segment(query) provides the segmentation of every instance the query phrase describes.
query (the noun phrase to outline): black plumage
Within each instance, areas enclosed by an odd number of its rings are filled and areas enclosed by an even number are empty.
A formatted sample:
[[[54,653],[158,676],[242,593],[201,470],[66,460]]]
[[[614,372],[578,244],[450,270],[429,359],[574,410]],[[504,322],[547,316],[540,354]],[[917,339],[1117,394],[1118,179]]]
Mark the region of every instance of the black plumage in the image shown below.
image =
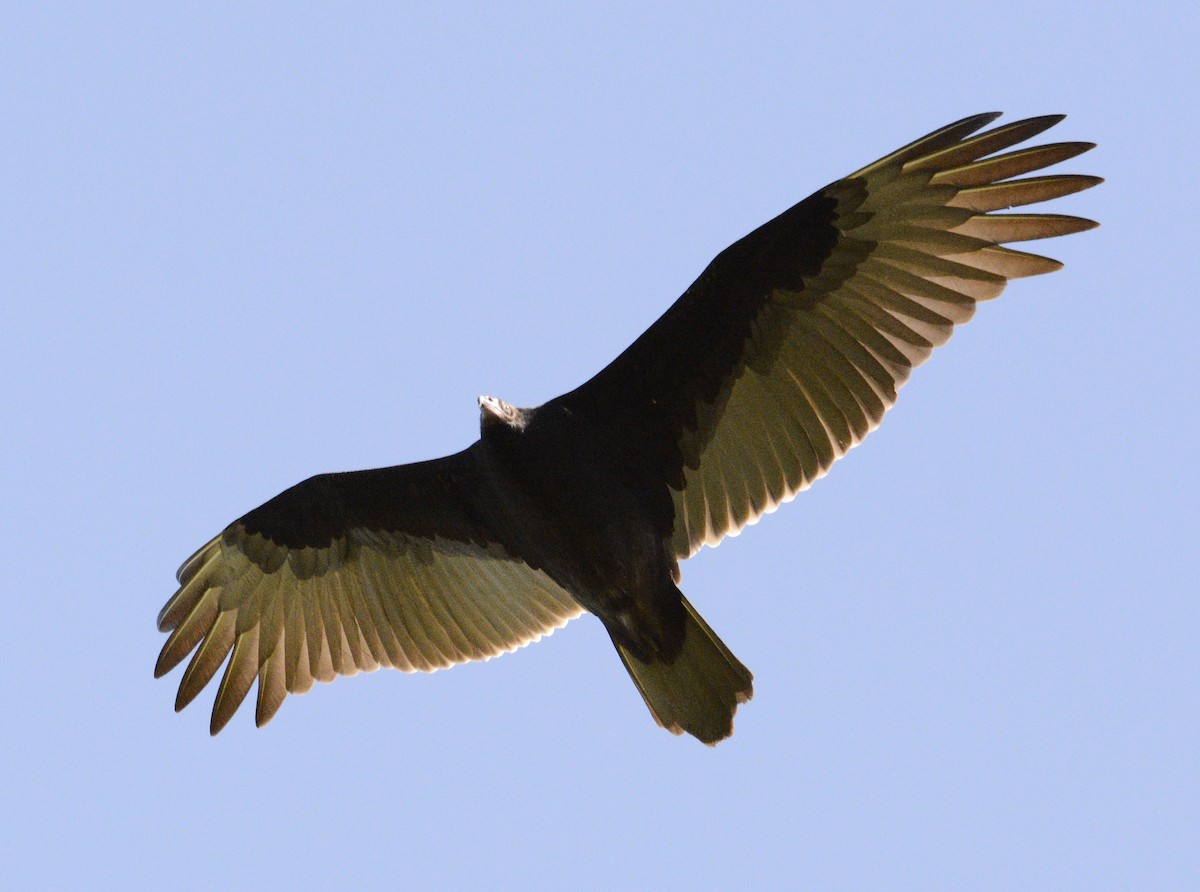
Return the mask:
[[[180,685],[176,709],[188,704],[225,663],[210,729],[220,731],[257,680],[257,722],[268,722],[285,697],[337,676],[385,666],[424,671],[499,654],[546,634],[586,609],[600,618],[656,720],[712,744],[731,733],[734,711],[752,695],[752,677],[678,591],[678,562],[760,517],[808,486],[880,422],[910,372],[972,315],[977,301],[998,296],[1008,279],[1057,270],[1058,262],[999,245],[1077,232],[1096,225],[1077,216],[991,213],[1066,195],[1101,182],[1085,175],[1049,175],[1011,179],[1080,154],[1090,143],[1060,143],[996,154],[1053,126],[1059,115],[1021,121],[972,136],[997,115],[977,115],[936,131],[804,200],[723,251],[674,305],[623,353],[584,385],[534,410],[482,397],[480,440],[454,456],[390,468],[313,476],[233,523],[180,567],[180,588],[159,614],[159,629],[171,632],[155,669],[160,676],[195,651]]]

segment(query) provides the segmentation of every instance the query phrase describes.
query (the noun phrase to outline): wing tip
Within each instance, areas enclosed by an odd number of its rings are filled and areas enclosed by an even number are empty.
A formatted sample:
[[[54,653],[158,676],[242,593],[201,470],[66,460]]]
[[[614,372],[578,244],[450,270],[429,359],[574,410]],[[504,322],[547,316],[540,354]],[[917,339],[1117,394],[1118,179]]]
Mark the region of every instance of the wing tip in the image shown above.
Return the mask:
[[[1037,115],[1015,123],[1020,123],[1032,125],[1034,124],[1041,125],[1043,130],[1057,125],[1067,118],[1066,113],[1049,113],[1047,114]]]
[[[154,678],[159,679],[169,673],[178,663],[177,661],[172,662],[167,659],[166,647],[164,647],[157,660],[154,669]]]
[[[214,737],[220,733],[228,723],[236,709],[231,710],[219,712],[215,707],[210,719],[209,730],[209,734]]]
[[[994,110],[970,115],[950,126],[966,125],[969,122],[973,124],[977,122],[977,126],[981,127],[996,120],[1002,116],[1005,112]]]

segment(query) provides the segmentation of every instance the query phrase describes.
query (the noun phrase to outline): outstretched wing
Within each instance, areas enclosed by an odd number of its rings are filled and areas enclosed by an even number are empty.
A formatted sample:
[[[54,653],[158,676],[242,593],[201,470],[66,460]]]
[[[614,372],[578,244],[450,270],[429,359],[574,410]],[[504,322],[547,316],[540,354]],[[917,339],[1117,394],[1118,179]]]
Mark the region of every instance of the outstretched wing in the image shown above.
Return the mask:
[[[558,628],[582,611],[572,597],[542,572],[505,550],[495,539],[480,508],[481,481],[474,448],[434,461],[375,470],[317,476],[298,484],[237,521],[190,558],[178,571],[179,589],[158,615],[159,629],[171,632],[156,664],[156,677],[167,673],[195,648],[179,689],[175,709],[186,707],[229,657],[213,708],[211,732],[220,731],[258,678],[256,724],[269,722],[287,694],[307,691],[315,682],[387,666],[407,671],[430,671],[468,660],[485,659],[516,648]]]
[[[1102,182],[1097,176],[1057,175],[1009,179],[1081,154],[1091,143],[1059,143],[995,154],[1038,134],[1062,119],[1062,115],[1024,120],[971,136],[999,115],[984,113],[944,127],[812,195],[722,252],[687,291],[649,330],[592,380],[554,402],[603,423],[649,489],[667,487],[672,505],[672,548],[680,559],[737,531],[807,487],[879,424],[908,375],[973,314],[977,301],[996,297],[1009,279],[1060,269],[1058,261],[999,246],[1003,243],[1068,234],[1096,226],[1091,220],[1052,214],[996,214],[990,212],[1064,196]]]

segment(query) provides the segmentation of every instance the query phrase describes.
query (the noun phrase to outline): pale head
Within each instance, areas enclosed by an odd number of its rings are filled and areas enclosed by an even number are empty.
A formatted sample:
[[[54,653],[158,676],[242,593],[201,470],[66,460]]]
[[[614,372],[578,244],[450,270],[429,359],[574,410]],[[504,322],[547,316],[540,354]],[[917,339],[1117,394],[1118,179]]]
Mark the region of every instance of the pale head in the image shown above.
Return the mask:
[[[495,425],[503,425],[510,428],[523,429],[527,421],[527,411],[513,406],[502,400],[491,396],[481,395],[478,399],[480,410],[481,431]]]

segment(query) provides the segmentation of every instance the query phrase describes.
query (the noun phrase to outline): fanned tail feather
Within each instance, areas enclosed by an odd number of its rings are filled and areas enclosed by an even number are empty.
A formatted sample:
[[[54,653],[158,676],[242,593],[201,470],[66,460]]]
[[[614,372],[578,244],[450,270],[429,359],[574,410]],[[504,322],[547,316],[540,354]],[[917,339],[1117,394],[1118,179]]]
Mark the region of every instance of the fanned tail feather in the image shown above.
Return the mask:
[[[712,745],[729,736],[733,729],[733,717],[739,704],[747,702],[753,695],[752,674],[729,650],[684,597],[685,631],[681,650],[673,662],[642,662],[620,643],[616,646],[622,661],[658,724],[675,734],[687,732],[707,744]]]

